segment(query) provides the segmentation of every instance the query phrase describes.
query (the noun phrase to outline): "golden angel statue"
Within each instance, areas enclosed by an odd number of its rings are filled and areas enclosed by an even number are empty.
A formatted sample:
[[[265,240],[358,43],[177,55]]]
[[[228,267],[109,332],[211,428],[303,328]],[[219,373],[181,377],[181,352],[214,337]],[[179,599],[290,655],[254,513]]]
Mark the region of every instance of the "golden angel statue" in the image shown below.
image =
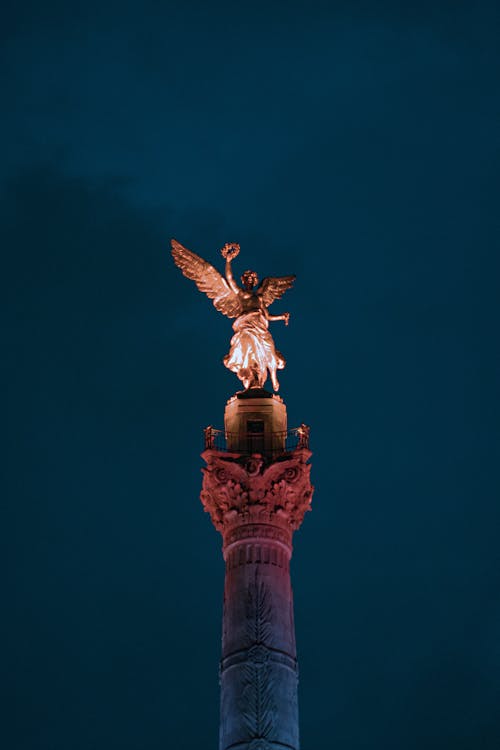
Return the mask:
[[[293,285],[295,276],[265,277],[257,287],[258,279],[256,272],[248,270],[241,277],[243,288],[239,287],[234,280],[230,262],[240,253],[240,246],[235,243],[227,243],[220,252],[226,261],[225,278],[210,264],[172,239],[172,255],[176,264],[187,278],[194,280],[199,290],[207,294],[218,311],[230,318],[235,318],[233,325],[234,334],[231,340],[229,353],[224,357],[223,362],[226,367],[236,373],[246,390],[253,388],[263,388],[269,373],[275,392],[280,389],[275,370],[284,368],[285,361],[282,355],[275,347],[273,339],[268,329],[270,321],[283,320],[287,326],[290,314],[270,315],[267,308]]]

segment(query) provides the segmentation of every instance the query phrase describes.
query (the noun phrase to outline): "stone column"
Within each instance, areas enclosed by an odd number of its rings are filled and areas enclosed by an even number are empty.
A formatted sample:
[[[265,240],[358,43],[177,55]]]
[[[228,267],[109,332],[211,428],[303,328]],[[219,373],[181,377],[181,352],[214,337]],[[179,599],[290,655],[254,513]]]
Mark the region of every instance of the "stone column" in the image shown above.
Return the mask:
[[[310,483],[310,452],[302,440],[295,449],[285,451],[286,409],[280,398],[261,392],[252,396],[243,394],[238,401],[230,400],[226,409],[226,436],[231,452],[208,448],[202,455],[206,462],[201,500],[223,538],[223,553],[226,565],[220,679],[221,689],[220,750],[285,750],[299,750],[299,739],[297,691],[298,676],[293,613],[293,600],[289,567],[292,550],[292,533],[300,526],[305,512],[310,509],[313,488]],[[252,425],[265,423],[265,433],[261,443],[262,453],[249,453],[247,437],[240,422],[250,419]],[[241,437],[239,445],[233,436],[237,434]],[[227,427],[237,427],[231,433]]]

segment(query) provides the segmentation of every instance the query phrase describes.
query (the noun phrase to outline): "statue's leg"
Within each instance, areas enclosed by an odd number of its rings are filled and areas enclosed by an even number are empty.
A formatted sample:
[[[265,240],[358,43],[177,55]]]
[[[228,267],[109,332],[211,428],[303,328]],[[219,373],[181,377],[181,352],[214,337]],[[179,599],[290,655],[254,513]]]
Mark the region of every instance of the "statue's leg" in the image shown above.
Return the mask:
[[[250,387],[263,387],[262,378],[262,374],[259,368],[258,363],[252,361],[251,369],[252,377]]]
[[[238,377],[242,383],[245,390],[247,390],[250,386],[252,378],[251,370],[245,367],[240,369],[237,373]]]
[[[279,388],[279,383],[277,379],[276,372],[275,368],[271,368],[273,369],[270,369],[270,375],[274,391],[278,392]]]

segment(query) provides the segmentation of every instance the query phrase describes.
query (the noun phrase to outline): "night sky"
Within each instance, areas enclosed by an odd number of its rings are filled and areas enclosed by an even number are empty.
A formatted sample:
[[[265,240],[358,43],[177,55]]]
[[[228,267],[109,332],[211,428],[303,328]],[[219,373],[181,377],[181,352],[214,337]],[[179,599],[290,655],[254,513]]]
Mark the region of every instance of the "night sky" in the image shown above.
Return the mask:
[[[221,609],[224,571],[220,538],[200,504],[202,427],[222,425],[225,402],[241,384],[221,363],[230,343],[231,325],[174,265],[168,250],[172,236],[223,270],[220,248],[226,241],[242,244],[235,272],[253,268],[260,276],[296,273],[296,287],[270,309],[273,314],[291,311],[290,325],[272,324],[273,335],[288,364],[279,377],[292,428],[303,421],[311,426],[313,508],[296,536],[292,572],[300,669],[300,723],[303,750],[496,750],[500,745],[500,564],[498,346],[499,17],[492,2],[282,2],[225,3],[27,2],[4,9],[1,24],[1,204],[3,381],[3,548],[1,746],[7,750],[193,750],[217,748]]]

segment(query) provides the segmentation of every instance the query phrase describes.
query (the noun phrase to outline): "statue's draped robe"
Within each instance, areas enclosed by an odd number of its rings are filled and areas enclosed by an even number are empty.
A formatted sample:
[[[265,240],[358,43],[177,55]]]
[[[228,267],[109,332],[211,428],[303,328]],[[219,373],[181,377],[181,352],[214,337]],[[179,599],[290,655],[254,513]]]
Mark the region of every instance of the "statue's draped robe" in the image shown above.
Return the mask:
[[[240,380],[251,379],[253,374],[257,377],[258,383],[262,388],[267,378],[267,370],[273,372],[277,369],[284,369],[285,361],[280,352],[276,350],[273,339],[268,329],[268,320],[260,310],[255,310],[238,316],[233,324],[234,335],[231,340],[229,353],[224,359],[225,366],[237,374]]]

